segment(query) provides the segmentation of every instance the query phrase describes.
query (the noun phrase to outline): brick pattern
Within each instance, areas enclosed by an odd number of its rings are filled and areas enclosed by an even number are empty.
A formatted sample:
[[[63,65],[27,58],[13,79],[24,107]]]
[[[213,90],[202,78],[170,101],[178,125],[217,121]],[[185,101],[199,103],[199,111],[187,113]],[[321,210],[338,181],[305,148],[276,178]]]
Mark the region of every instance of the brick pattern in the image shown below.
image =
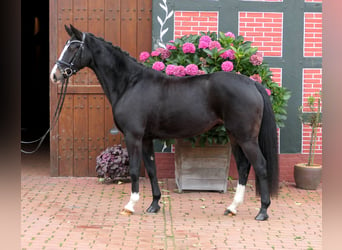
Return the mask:
[[[280,86],[282,86],[282,68],[270,68],[271,72],[272,70],[273,77],[272,75],[272,80],[278,84]],[[280,130],[281,129],[277,128],[278,147],[278,150],[280,154]]]
[[[322,13],[309,12],[305,12],[307,13],[304,13],[304,56],[307,57],[321,57],[322,55]]]
[[[303,70],[303,92],[302,99],[303,111],[306,112],[311,112],[307,104],[307,98],[312,95],[313,95],[317,96],[319,91],[322,89],[322,69],[306,68],[304,69]]]
[[[224,210],[233,200],[237,181],[228,181],[228,192],[224,194],[217,192],[184,192],[180,194],[176,191],[177,187],[174,179],[159,179],[162,196],[160,202],[161,209],[158,214],[153,215],[145,212],[152,200],[151,193],[151,186],[147,178],[140,178],[140,199],[135,208],[135,213],[131,216],[124,216],[119,213],[128,201],[131,190],[131,183],[113,184],[99,184],[96,178],[53,178],[49,176],[49,164],[39,155],[34,162],[26,162],[22,165],[20,214],[21,222],[20,233],[21,249],[168,249],[322,249],[322,188],[310,192],[296,188],[293,184],[282,182],[278,197],[273,199],[268,212],[271,220],[261,223],[254,220],[256,214],[260,205],[260,198],[255,196],[255,185],[254,181],[249,181],[246,190],[244,203],[239,207],[237,216],[231,217],[223,215]],[[293,154],[286,155],[286,159],[293,158]],[[44,159],[49,159],[49,153]]]
[[[184,35],[195,34],[200,34],[200,31],[207,32],[207,31],[218,32],[218,12],[200,11],[175,11],[174,18],[174,39],[178,38]]]
[[[277,83],[278,83],[279,86],[282,86],[282,68],[270,68],[271,72],[272,70],[273,77],[272,75],[272,80]]]
[[[308,154],[309,152],[310,146],[310,142],[312,130],[310,126],[309,128],[309,125],[303,125],[302,130],[302,153],[304,154]],[[317,128],[317,136],[315,148],[315,154],[322,154],[322,128],[320,127],[321,128]]]
[[[322,87],[322,69],[305,68],[307,69],[303,69],[303,90],[302,103],[304,112],[311,112],[307,104],[307,98],[312,95],[317,96]],[[309,153],[310,143],[311,132],[311,128],[307,125],[302,125],[302,153],[305,154]],[[322,154],[322,128],[318,128],[317,133],[317,139],[315,149],[315,153]]]
[[[239,35],[245,36],[245,40],[253,42],[253,46],[259,48],[259,51],[263,53],[263,56],[267,56],[282,57],[282,46],[283,24],[283,13],[275,12],[239,12]]]

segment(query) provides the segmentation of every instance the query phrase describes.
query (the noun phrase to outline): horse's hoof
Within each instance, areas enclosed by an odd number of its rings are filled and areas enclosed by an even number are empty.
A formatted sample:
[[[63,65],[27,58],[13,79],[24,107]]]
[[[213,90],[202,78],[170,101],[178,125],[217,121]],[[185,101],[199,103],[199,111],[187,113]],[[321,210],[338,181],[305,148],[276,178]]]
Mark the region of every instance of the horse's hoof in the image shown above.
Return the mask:
[[[224,215],[227,215],[231,217],[237,215],[228,209],[226,209],[224,213]]]
[[[127,209],[123,209],[120,213],[120,214],[125,216],[129,216],[133,214],[133,212]]]
[[[159,205],[157,206],[150,206],[146,211],[149,213],[156,213],[160,210],[160,206]]]
[[[264,221],[268,219],[270,217],[266,214],[268,213],[259,212],[257,216],[256,215],[255,220],[260,221]]]

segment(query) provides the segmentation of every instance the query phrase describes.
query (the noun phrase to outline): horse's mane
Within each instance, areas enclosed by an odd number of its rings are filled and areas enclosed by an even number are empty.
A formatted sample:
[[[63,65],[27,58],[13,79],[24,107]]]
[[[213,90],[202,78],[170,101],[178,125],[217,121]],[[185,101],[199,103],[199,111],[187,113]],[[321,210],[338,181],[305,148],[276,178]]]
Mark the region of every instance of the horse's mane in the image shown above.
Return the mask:
[[[122,76],[126,79],[129,84],[120,85],[116,84],[115,87],[119,93],[122,93],[128,87],[133,86],[142,78],[142,74],[146,73],[154,77],[161,79],[167,78],[167,76],[166,75],[147,66],[140,62],[135,58],[131,56],[128,52],[123,50],[118,46],[113,45],[112,42],[106,41],[104,38],[96,36],[95,35],[91,33],[86,33],[92,38],[101,42],[106,46],[107,45],[110,52],[121,57],[130,64],[134,64],[134,65],[139,68],[137,69],[132,72],[128,74],[119,74]],[[105,77],[101,75],[96,75],[99,79],[103,77]],[[123,73],[121,72],[116,72],[119,73]],[[129,65],[128,68],[130,68]]]
[[[95,36],[95,35],[91,33],[86,34],[108,45],[110,49],[111,49],[115,52],[121,54],[129,61],[138,66],[141,70],[137,71],[132,74],[129,75],[130,81],[130,83],[134,85],[141,77],[140,73],[144,72],[160,79],[166,79],[174,77],[175,76],[168,76],[165,74],[161,72],[155,70],[145,65],[129,54],[127,51],[123,50],[118,46],[109,41],[107,41],[102,37]]]
[[[113,49],[123,54],[129,58],[131,60],[132,60],[137,63],[141,65],[142,66],[146,67],[145,65],[138,61],[137,60],[137,59],[131,56],[128,52],[123,50],[118,46],[112,44],[112,42],[106,40],[102,37],[95,36],[95,35],[91,33],[88,33],[86,34],[101,41],[107,44]]]

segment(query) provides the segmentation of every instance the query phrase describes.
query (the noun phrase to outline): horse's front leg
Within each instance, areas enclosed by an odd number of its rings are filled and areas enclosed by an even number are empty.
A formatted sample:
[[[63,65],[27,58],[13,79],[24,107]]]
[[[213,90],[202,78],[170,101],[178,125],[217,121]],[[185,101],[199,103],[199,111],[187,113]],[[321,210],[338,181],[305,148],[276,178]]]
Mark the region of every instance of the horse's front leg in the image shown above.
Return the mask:
[[[128,215],[133,214],[135,205],[139,200],[139,181],[140,167],[142,156],[142,137],[134,136],[130,134],[126,134],[128,135],[125,135],[125,139],[129,157],[130,164],[129,169],[130,169],[131,185],[131,196],[129,201],[126,205],[121,213],[121,214],[126,215]]]
[[[145,139],[144,141],[143,139],[143,160],[150,179],[152,190],[153,200],[150,206],[147,210],[147,212],[152,213],[156,213],[160,210],[159,201],[161,197],[161,194],[158,182],[156,173],[155,156],[153,146],[153,141],[149,139]]]

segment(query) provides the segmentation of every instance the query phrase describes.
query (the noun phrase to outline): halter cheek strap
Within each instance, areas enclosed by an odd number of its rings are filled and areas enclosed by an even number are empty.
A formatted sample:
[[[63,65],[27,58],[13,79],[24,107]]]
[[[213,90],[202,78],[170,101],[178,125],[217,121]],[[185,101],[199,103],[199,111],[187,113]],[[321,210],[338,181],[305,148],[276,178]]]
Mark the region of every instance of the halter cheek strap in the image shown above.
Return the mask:
[[[83,33],[82,41],[77,40],[69,41],[67,45],[65,46],[69,46],[73,43],[80,43],[80,46],[76,53],[72,59],[70,63],[68,63],[62,60],[57,60],[56,64],[58,68],[62,74],[64,78],[67,78],[78,72],[79,70],[74,64],[75,60],[78,59],[78,58],[83,50],[84,47],[85,33]],[[65,68],[61,67],[63,66],[67,66]]]

